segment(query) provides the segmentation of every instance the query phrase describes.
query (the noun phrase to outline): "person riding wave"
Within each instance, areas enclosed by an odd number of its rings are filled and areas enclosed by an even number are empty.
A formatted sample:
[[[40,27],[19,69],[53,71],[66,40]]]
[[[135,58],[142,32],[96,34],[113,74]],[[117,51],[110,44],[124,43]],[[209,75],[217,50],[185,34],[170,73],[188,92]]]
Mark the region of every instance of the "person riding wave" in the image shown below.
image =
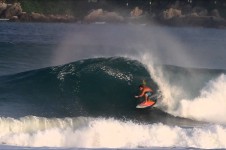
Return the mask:
[[[149,87],[145,85],[143,85],[143,84],[139,86],[139,91],[140,89],[141,94],[137,96],[134,97],[137,98],[145,97],[145,99],[144,103],[145,103],[149,100],[150,100],[151,95],[153,94],[153,90]]]

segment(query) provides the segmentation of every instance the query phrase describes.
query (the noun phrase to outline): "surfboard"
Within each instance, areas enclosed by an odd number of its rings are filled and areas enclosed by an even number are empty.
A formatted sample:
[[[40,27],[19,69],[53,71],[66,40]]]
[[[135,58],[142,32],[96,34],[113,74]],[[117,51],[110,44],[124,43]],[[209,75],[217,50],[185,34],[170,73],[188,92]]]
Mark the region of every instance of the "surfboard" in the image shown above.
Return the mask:
[[[136,108],[144,108],[153,106],[155,103],[154,101],[150,100],[146,101],[148,102],[143,102],[137,105]]]

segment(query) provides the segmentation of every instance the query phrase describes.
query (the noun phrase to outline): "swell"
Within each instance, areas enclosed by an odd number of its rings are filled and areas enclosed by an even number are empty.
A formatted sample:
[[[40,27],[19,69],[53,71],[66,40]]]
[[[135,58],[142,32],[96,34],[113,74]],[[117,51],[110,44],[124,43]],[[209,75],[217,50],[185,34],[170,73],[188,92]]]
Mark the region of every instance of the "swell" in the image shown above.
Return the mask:
[[[8,40],[11,42],[0,42],[1,51],[0,52],[0,76],[5,75],[13,74],[17,73],[36,69],[43,68],[47,66],[50,66],[50,58],[53,50],[56,46],[54,44],[50,43],[39,43],[13,42],[12,40]]]

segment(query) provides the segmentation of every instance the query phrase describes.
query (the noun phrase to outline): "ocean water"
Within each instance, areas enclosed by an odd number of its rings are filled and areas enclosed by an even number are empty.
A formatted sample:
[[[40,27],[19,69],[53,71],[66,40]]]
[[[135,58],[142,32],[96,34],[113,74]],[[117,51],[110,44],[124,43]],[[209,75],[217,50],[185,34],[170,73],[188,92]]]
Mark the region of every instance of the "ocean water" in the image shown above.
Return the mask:
[[[34,150],[47,149],[140,149],[226,149],[226,50],[226,30],[222,29],[165,27],[124,24],[82,24],[40,23],[15,23],[1,22],[0,28],[0,149],[30,149]],[[141,109],[135,109],[136,105],[141,101],[134,98],[138,93],[138,87],[143,80],[157,92],[163,94],[153,108]]]

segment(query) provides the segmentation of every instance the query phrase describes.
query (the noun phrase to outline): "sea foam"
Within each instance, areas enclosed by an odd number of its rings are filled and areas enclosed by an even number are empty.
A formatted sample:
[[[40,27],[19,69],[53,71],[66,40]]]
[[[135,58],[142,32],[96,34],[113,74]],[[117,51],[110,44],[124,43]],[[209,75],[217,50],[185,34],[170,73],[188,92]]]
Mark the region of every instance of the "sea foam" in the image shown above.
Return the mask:
[[[83,117],[58,119],[60,118],[51,119],[31,116],[29,117],[24,117],[19,119],[7,118],[1,118],[1,127],[0,142],[4,144],[16,146],[43,147],[43,146],[52,147],[64,147],[87,148],[137,148],[144,147],[142,148],[165,147],[184,147],[207,148],[226,148],[226,127],[222,125],[214,125],[198,127],[187,127],[171,126],[160,123],[150,124],[143,124],[130,121],[123,121],[112,118],[89,118]]]

